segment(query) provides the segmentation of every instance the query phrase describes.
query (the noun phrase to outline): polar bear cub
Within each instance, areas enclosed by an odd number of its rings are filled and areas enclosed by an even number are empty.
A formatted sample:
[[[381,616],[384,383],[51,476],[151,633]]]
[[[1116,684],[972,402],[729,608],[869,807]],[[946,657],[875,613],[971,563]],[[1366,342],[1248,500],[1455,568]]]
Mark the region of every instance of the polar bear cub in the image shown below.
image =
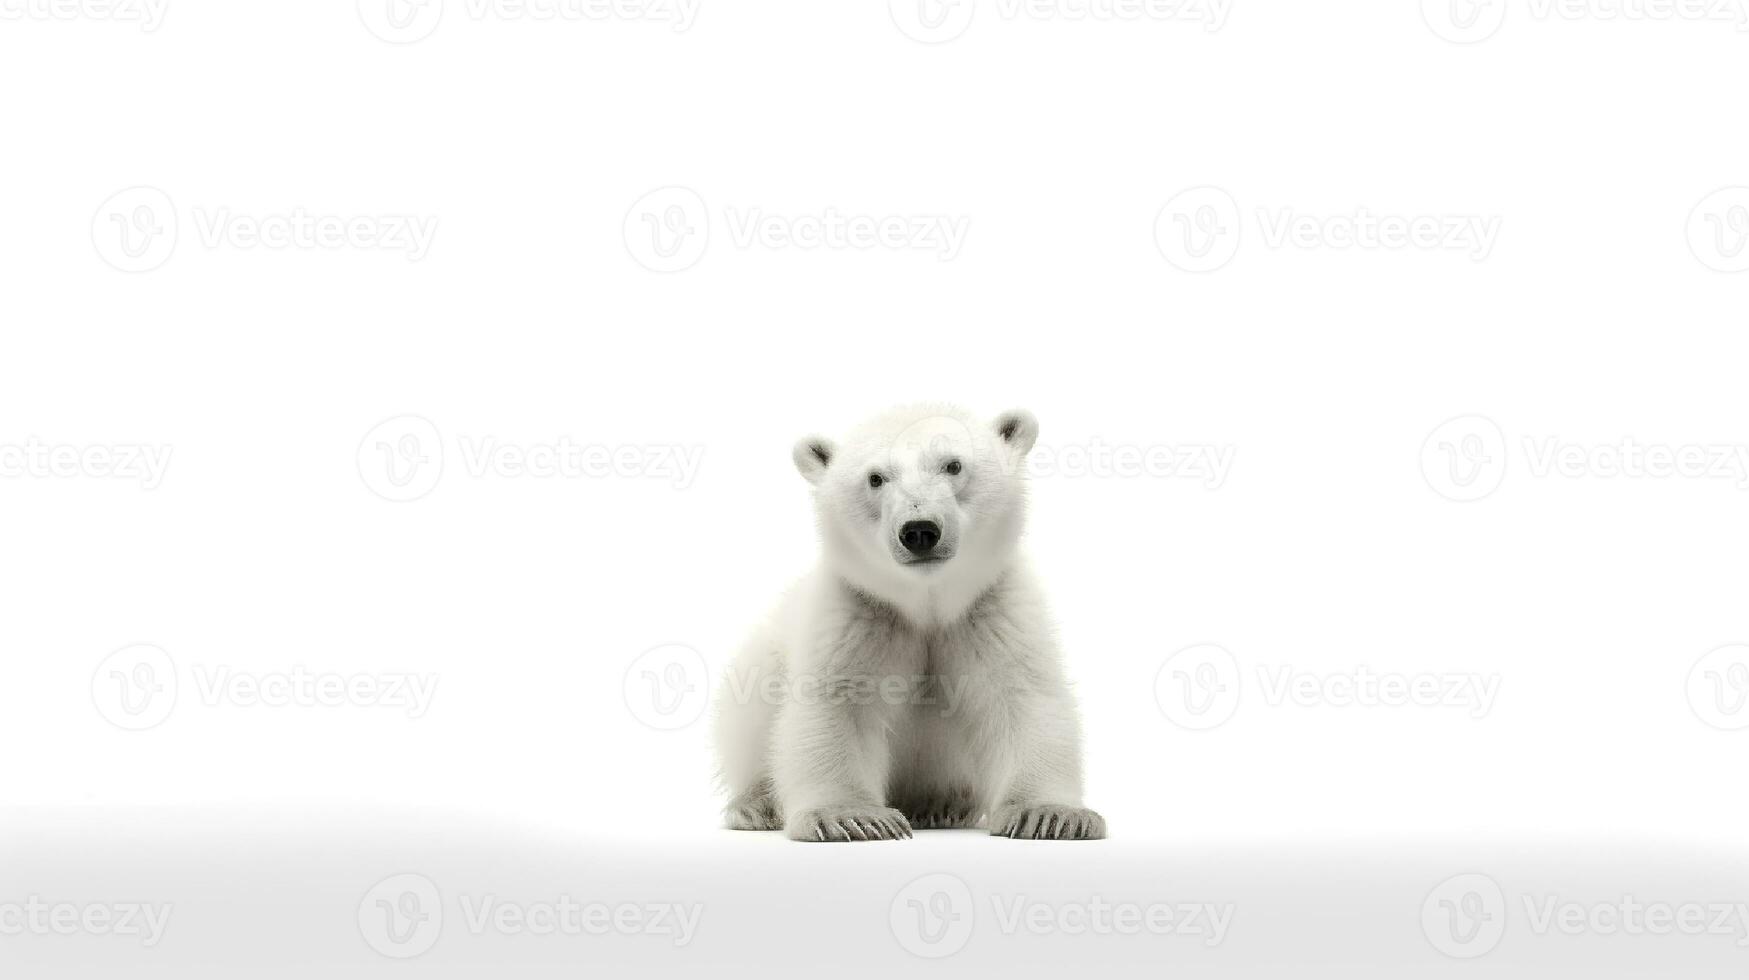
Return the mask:
[[[1025,458],[1037,439],[1038,425],[1031,413],[1011,410],[986,423],[950,406],[928,405],[896,409],[855,429],[840,443],[813,435],[797,442],[793,462],[812,487],[821,543],[821,560],[738,655],[717,698],[716,736],[721,772],[732,798],[725,811],[728,827],[747,830],[783,829],[795,841],[843,841],[909,838],[913,829],[987,826],[992,834],[1028,839],[1096,839],[1105,836],[1104,818],[1082,805],[1080,727],[1041,594],[1017,550],[1025,516]]]

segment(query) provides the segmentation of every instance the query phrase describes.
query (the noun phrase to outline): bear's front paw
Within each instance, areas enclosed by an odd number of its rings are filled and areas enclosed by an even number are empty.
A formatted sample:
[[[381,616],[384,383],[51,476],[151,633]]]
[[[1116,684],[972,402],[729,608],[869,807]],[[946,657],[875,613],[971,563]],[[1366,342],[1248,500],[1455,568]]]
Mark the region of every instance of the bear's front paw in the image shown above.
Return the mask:
[[[725,809],[725,824],[729,829],[747,831],[766,831],[780,829],[782,824],[769,801],[741,801],[737,800],[730,803]]]
[[[1051,840],[1095,840],[1105,838],[1105,821],[1098,813],[1088,808],[1060,805],[1006,806],[993,815],[990,825],[990,834],[1018,839]]]
[[[808,842],[894,840],[912,838],[912,829],[905,816],[897,810],[876,805],[841,805],[806,809],[793,814],[787,822],[786,832],[789,839]]]

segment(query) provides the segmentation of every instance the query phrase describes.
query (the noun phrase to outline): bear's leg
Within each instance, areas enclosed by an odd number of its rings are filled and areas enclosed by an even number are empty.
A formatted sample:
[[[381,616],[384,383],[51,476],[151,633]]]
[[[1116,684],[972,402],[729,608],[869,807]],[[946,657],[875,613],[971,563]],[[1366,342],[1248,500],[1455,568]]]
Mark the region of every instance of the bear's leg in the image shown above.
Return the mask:
[[[890,707],[877,703],[854,703],[857,699],[828,696],[800,698],[787,703],[779,718],[772,766],[787,834],[792,840],[817,842],[898,839],[911,837],[911,827],[902,813],[881,803],[890,764],[887,732],[892,722]]]
[[[782,829],[783,822],[776,806],[775,796],[769,779],[762,779],[733,797],[725,807],[725,822],[729,829],[751,831],[768,831]]]
[[[1038,840],[1085,840],[1104,839],[1106,831],[1104,818],[1080,804],[1082,799],[1078,724],[1058,716],[1035,719],[1032,724],[1018,727],[1012,735],[1017,752],[1005,755],[1009,775],[1005,788],[996,798],[1002,802],[992,808],[988,824],[991,835]]]
[[[991,835],[1038,840],[1102,840],[1106,833],[1105,821],[1098,813],[1081,805],[1082,785],[1079,724],[1066,691],[1032,701],[1029,710],[1012,714],[996,710],[988,714],[985,725],[1000,727],[1001,735],[986,742],[984,771],[993,775],[994,800],[1000,801],[991,807],[988,824]]]
[[[739,652],[718,690],[714,726],[720,778],[731,799],[724,809],[725,826],[738,830],[775,830],[783,826],[770,775],[770,739],[780,700],[772,694],[773,687],[780,687],[785,668],[774,638],[761,631]]]
[[[952,716],[953,706],[943,693],[933,688],[920,693],[920,703],[910,711],[908,721],[894,732],[894,769],[890,776],[889,802],[904,813],[916,829],[950,829],[976,826],[986,802],[978,793],[979,778],[976,757],[967,747],[973,735],[959,727]]]

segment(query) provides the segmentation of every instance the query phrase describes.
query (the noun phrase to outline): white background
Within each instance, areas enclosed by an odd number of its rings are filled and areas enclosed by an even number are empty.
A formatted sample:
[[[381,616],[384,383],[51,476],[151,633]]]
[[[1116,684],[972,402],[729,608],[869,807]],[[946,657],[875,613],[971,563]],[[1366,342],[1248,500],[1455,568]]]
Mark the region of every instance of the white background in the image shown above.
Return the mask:
[[[1036,412],[1051,459],[1099,446],[1209,448],[1233,454],[1220,484],[1178,474],[1054,473],[1034,479],[1029,549],[1050,589],[1086,722],[1088,801],[1109,819],[1113,842],[1569,841],[1742,848],[1747,708],[1708,716],[1708,699],[1742,692],[1690,674],[1708,651],[1748,641],[1746,311],[1749,36],[1734,5],[1725,20],[1482,3],[1472,32],[1455,31],[1442,4],[1260,2],[1077,18],[1074,6],[951,8],[940,32],[919,29],[909,2],[704,4],[684,31],[665,14],[557,20],[458,0],[398,35],[369,3],[245,4],[172,0],[155,30],[84,7],[3,0],[0,57],[8,138],[0,221],[5,313],[0,375],[0,657],[5,819],[21,830],[74,808],[178,807],[217,827],[294,815],[405,811],[543,830],[574,842],[690,840],[707,848],[764,847],[718,831],[705,721],[657,730],[641,673],[683,646],[695,706],[748,628],[813,558],[811,512],[790,444],[915,398]],[[429,711],[362,705],[269,707],[201,696],[214,672],[259,679],[300,669],[316,674],[432,677]],[[1268,703],[1258,667],[1339,682],[1360,672],[1498,682],[1492,707]],[[660,470],[577,477],[469,473],[469,448],[484,439],[524,450],[558,443],[703,454],[690,480]],[[738,235],[750,212],[792,230],[824,215],[965,223],[959,249],[787,245]],[[1159,707],[1161,668],[1175,651],[1202,643],[1231,652],[1241,697],[1225,725],[1191,732]],[[101,662],[140,643],[173,661],[177,695],[161,725],[132,732],[107,720]],[[1348,244],[1334,225],[1304,241],[1270,239],[1283,214],[1337,223],[1360,214],[1497,228],[1488,249]],[[393,229],[402,215],[436,225],[428,248],[250,244],[236,228],[303,212]],[[31,464],[31,446],[169,450],[161,483]],[[1606,454],[1627,442],[1724,455],[1729,476],[1612,474]],[[429,493],[397,502],[375,445],[420,418]],[[143,259],[127,256],[117,229],[143,200],[161,233]],[[1218,230],[1213,270],[1182,252],[1179,218]],[[669,261],[646,238],[678,201],[689,237]],[[1572,468],[1536,472],[1550,439],[1580,454]],[[1480,462],[1485,497],[1439,476]],[[1749,669],[1741,647],[1707,662],[1710,670]]]

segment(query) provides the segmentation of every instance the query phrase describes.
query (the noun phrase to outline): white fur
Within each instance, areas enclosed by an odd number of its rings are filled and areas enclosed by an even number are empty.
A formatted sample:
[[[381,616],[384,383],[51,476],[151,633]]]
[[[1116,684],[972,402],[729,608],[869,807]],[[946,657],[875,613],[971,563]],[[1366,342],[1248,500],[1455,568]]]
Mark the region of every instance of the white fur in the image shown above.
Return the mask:
[[[792,590],[738,656],[719,694],[716,733],[722,776],[731,795],[726,822],[735,829],[784,829],[793,840],[908,838],[913,827],[988,825],[992,833],[1029,838],[1091,838],[1105,835],[1102,817],[1083,807],[1079,726],[1041,594],[1017,550],[1025,516],[1024,458],[1037,439],[1037,423],[1028,412],[1010,412],[984,423],[956,408],[926,404],[892,411],[856,429],[840,445],[816,436],[799,441],[793,454],[797,468],[812,484],[823,552],[818,566]],[[900,543],[899,527],[921,519],[941,528],[940,561],[918,564]],[[870,473],[882,475],[882,487],[869,486]]]

